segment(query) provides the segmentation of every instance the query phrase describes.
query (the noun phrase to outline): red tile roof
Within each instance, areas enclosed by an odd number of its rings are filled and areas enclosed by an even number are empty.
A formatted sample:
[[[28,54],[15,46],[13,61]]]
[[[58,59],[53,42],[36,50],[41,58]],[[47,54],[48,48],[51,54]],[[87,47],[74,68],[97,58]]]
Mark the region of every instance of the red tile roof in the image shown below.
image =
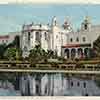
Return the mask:
[[[8,39],[9,37],[9,35],[3,35],[5,36],[0,36],[0,39]]]

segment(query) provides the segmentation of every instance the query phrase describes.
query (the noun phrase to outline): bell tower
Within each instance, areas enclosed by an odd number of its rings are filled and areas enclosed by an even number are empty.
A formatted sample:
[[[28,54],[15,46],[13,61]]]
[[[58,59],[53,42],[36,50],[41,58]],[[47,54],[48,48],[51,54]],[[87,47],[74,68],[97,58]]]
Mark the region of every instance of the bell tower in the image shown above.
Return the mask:
[[[61,38],[60,34],[61,35],[60,31],[61,31],[59,23],[55,15],[52,19],[51,26],[51,47],[55,54],[60,55],[60,51],[61,49],[59,45],[61,44],[59,40],[62,40],[59,38]]]
[[[85,31],[89,31],[91,28],[91,24],[89,15],[88,17],[87,15],[81,25],[81,30]]]
[[[71,30],[71,23],[70,23],[68,18],[65,18],[64,20],[64,24],[61,26],[65,29],[63,30]]]

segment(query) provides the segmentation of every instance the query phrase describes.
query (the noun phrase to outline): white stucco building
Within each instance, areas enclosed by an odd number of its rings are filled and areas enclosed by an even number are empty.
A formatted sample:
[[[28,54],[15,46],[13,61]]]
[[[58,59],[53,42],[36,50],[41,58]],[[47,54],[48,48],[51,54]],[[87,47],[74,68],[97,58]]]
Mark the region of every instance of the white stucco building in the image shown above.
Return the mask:
[[[91,57],[89,56],[93,55],[94,52],[93,47],[93,43],[100,35],[100,25],[93,25],[93,24],[89,17],[87,16],[86,16],[82,23],[81,22],[81,26],[80,28],[76,33],[75,31],[67,34],[67,38],[68,37],[66,45],[64,45],[62,46],[63,50],[62,48],[62,53],[65,58],[80,58]]]
[[[73,31],[72,27],[71,26],[67,20],[65,20],[63,25],[58,24],[59,22],[56,17],[53,17],[52,21],[50,25],[36,24],[24,25],[23,26],[21,37],[21,46],[23,53],[23,55],[24,57],[29,55],[29,53],[30,49],[34,48],[36,44],[40,44],[43,49],[46,50],[52,50],[57,53],[58,56],[62,56],[66,58],[80,58],[89,57],[93,47],[93,42],[97,39],[100,34],[100,25],[93,25],[89,18],[90,17],[85,17],[81,25],[81,28],[77,31]]]
[[[61,51],[62,45],[65,45],[67,41],[66,34],[67,36],[67,33],[72,31],[71,27],[67,22],[63,25],[65,26],[61,26],[59,25],[56,17],[53,17],[51,24],[51,25],[34,24],[33,23],[29,25],[24,25],[22,30],[21,41],[21,46],[23,53],[24,58],[26,56],[28,56],[30,49],[34,48],[36,44],[40,44],[43,49],[46,50],[54,50],[52,51],[57,52],[58,56],[61,56]]]

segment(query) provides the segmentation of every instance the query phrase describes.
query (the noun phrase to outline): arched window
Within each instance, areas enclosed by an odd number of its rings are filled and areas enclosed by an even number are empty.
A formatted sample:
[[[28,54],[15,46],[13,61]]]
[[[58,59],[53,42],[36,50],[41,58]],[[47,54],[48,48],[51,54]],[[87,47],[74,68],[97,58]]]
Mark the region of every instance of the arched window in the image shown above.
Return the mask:
[[[87,30],[87,24],[84,25],[85,30]]]
[[[36,32],[36,41],[39,41],[40,40],[40,36],[39,32]]]
[[[30,35],[31,35],[29,31],[28,33],[28,39],[30,42]]]
[[[77,36],[76,41],[79,42],[79,38]]]
[[[44,36],[45,34],[45,40],[47,40],[47,33],[45,31]]]
[[[68,58],[69,58],[69,49],[65,49],[64,55]]]
[[[85,48],[84,50],[84,54],[86,58],[90,57],[90,49],[89,48]]]
[[[83,40],[84,43],[86,40],[86,38],[84,36],[82,40]]]
[[[82,48],[78,48],[78,56],[79,58],[83,58],[83,52]]]
[[[70,38],[70,42],[73,42],[73,40],[74,39]]]
[[[72,59],[75,58],[76,52],[77,51],[73,48],[72,50],[71,48],[71,57]]]

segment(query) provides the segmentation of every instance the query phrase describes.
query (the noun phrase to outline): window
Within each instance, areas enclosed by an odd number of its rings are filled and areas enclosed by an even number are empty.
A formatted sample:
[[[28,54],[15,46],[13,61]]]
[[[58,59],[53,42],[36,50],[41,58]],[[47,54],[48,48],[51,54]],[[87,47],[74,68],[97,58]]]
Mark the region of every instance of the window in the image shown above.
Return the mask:
[[[40,36],[39,32],[36,32],[36,41],[39,41],[40,40]]]
[[[28,32],[28,39],[30,42],[30,32]]]
[[[85,30],[87,30],[87,24],[85,24],[84,28],[85,26]]]
[[[77,36],[76,41],[79,42],[79,38]]]
[[[45,40],[47,40],[47,33],[45,31],[44,35],[45,33]]]
[[[70,42],[73,42],[73,39],[71,37]]]
[[[84,38],[83,36],[83,42],[87,41],[86,40],[85,36]]]

